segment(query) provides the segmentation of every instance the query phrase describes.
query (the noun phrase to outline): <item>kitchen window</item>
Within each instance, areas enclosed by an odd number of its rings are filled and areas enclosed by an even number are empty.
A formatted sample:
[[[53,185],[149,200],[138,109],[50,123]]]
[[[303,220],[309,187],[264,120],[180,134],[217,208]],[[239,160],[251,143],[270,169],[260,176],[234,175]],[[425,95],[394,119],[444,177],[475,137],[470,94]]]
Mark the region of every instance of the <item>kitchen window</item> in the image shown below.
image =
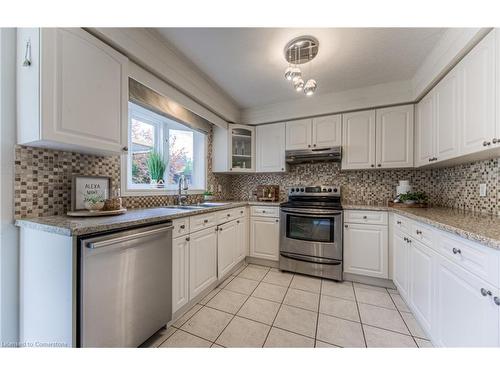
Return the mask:
[[[127,155],[127,191],[146,191],[158,193],[177,189],[179,177],[184,174],[188,182],[190,191],[204,191],[206,187],[206,134],[150,110],[129,101],[129,151]],[[158,153],[166,166],[163,177],[165,187],[159,188],[152,183],[148,163],[152,153]]]

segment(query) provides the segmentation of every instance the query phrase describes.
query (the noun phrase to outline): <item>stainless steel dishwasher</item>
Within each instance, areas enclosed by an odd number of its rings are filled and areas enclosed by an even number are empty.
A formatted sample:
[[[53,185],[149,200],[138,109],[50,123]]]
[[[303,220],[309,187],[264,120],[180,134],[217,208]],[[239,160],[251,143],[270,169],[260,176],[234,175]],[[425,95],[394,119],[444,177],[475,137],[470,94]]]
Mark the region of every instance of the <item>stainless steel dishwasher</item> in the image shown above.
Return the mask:
[[[167,323],[171,318],[172,262],[172,223],[167,223],[97,236],[80,240],[80,347],[137,347]]]

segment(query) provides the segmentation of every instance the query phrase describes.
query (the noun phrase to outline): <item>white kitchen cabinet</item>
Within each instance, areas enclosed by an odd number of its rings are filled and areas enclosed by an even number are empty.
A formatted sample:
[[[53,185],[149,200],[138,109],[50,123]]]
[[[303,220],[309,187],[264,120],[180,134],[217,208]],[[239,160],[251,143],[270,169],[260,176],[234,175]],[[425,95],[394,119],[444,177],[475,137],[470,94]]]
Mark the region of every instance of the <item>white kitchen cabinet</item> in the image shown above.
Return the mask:
[[[277,261],[279,258],[279,219],[271,217],[251,217],[250,222],[250,256],[258,258]]]
[[[323,148],[328,147],[341,146],[342,142],[341,136],[342,124],[341,115],[333,115],[329,116],[325,116],[321,117],[313,118],[312,123],[312,148]]]
[[[461,81],[460,94],[461,94],[460,117],[461,128],[460,147],[461,154],[468,154],[482,150],[492,145],[492,141],[496,136],[495,111],[495,32],[490,32],[482,41],[469,52],[457,66]]]
[[[286,170],[285,157],[285,123],[280,123],[278,124],[264,125],[256,127],[256,172],[282,172]]]
[[[410,244],[408,241],[408,236],[404,233],[398,230],[395,230],[393,236],[393,260],[392,264],[393,270],[393,281],[402,297],[406,300],[409,300],[409,283],[410,277],[409,272],[410,250]]]
[[[43,28],[41,29],[18,29],[17,75],[18,135],[18,143],[22,144],[101,154],[118,153],[127,145],[128,113],[128,59],[118,52],[80,28]],[[31,65],[23,64],[26,54],[31,60]]]
[[[227,274],[233,267],[236,263],[238,240],[238,223],[234,220],[217,227],[217,276],[219,280],[225,277]]]
[[[375,110],[364,111],[348,113],[342,116],[342,144],[343,148],[342,163],[342,169],[366,169],[375,168],[375,145],[376,123],[376,117]]]
[[[376,110],[376,164],[377,168],[402,168],[413,167],[413,146],[414,110],[413,105],[407,105],[403,106],[395,106]]]
[[[212,151],[213,172],[226,173],[238,173],[255,172],[255,156],[256,152],[255,139],[255,127],[251,126],[235,124],[229,124],[227,130],[219,127],[214,127]]]
[[[237,241],[236,254],[236,258],[235,262],[237,263],[245,259],[249,254],[249,225],[247,217],[245,217],[237,220]]]
[[[172,253],[172,312],[173,314],[189,302],[189,249],[190,251],[188,236],[184,236],[178,237],[173,240]]]
[[[431,332],[433,325],[433,296],[434,276],[435,252],[419,242],[410,238],[409,240],[411,246],[410,250],[409,289],[409,302],[414,314],[427,332]]]
[[[286,150],[296,150],[307,149],[312,147],[312,119],[304,119],[302,120],[288,121],[286,124]]]
[[[421,166],[434,162],[435,146],[435,106],[434,91],[430,91],[416,106],[416,118],[415,141],[415,166]]]
[[[346,223],[344,226],[344,272],[361,275],[382,278],[388,278],[388,227],[384,225],[356,224]]]
[[[190,248],[190,279],[189,286],[190,291],[189,296],[190,300],[196,297],[208,287],[209,285],[217,280],[217,233],[216,228],[212,227],[193,233],[189,236]]]
[[[499,306],[495,305],[493,298],[499,295],[499,290],[483,281],[442,256],[437,256],[436,289],[435,303],[436,305],[435,316],[436,323],[433,329],[433,335],[437,345],[448,347],[475,347],[496,346],[500,345],[499,332]]]

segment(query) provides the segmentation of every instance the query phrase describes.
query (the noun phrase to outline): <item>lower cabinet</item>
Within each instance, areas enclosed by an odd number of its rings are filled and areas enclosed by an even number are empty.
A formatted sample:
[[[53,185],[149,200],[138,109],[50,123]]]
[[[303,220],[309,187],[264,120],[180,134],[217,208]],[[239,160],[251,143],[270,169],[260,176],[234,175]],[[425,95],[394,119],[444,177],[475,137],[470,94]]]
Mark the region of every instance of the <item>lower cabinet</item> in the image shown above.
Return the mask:
[[[279,219],[274,217],[251,217],[250,222],[250,256],[263,259],[278,261],[279,259]]]
[[[409,270],[410,244],[406,235],[400,231],[395,230],[393,237],[393,281],[403,298],[408,299],[409,293],[409,279],[410,281]]]
[[[436,253],[424,245],[412,239],[409,239],[410,249],[409,265],[411,265],[409,275],[409,301],[410,305],[413,309],[413,313],[416,315],[426,332],[431,332],[433,325],[433,312],[432,308],[433,302],[434,268]]]
[[[349,223],[344,225],[344,272],[361,275],[382,278],[388,278],[388,228],[386,225],[354,224]]]
[[[437,345],[447,347],[475,347],[500,346],[499,330],[500,310],[494,301],[494,296],[499,296],[499,289],[491,286],[467,271],[443,257],[438,256],[436,278],[436,290],[435,303],[436,323],[432,333]]]
[[[249,256],[249,232],[248,219],[245,217],[236,221],[237,225],[237,235],[236,258],[236,263],[237,263],[245,259],[248,254]]]
[[[172,256],[172,312],[175,312],[185,305],[189,300],[189,254],[190,249],[189,242],[189,236],[184,236],[173,239]]]
[[[223,279],[236,263],[238,244],[238,224],[236,220],[234,220],[217,227],[217,273],[218,279]]]
[[[200,294],[207,287],[213,282],[217,280],[217,233],[215,228],[211,227],[194,233],[190,235],[190,267],[189,290],[190,299],[194,298]]]

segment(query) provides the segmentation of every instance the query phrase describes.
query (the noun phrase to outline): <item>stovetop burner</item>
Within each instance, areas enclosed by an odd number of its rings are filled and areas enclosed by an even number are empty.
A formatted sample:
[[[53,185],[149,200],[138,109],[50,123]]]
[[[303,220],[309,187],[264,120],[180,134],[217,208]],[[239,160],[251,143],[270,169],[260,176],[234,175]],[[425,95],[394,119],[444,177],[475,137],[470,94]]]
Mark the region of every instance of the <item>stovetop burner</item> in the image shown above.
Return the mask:
[[[282,207],[293,207],[310,208],[333,209],[337,210],[342,209],[341,202],[341,196],[340,187],[336,186],[323,186],[320,185],[316,186],[296,186],[288,188],[288,201],[279,205]]]

